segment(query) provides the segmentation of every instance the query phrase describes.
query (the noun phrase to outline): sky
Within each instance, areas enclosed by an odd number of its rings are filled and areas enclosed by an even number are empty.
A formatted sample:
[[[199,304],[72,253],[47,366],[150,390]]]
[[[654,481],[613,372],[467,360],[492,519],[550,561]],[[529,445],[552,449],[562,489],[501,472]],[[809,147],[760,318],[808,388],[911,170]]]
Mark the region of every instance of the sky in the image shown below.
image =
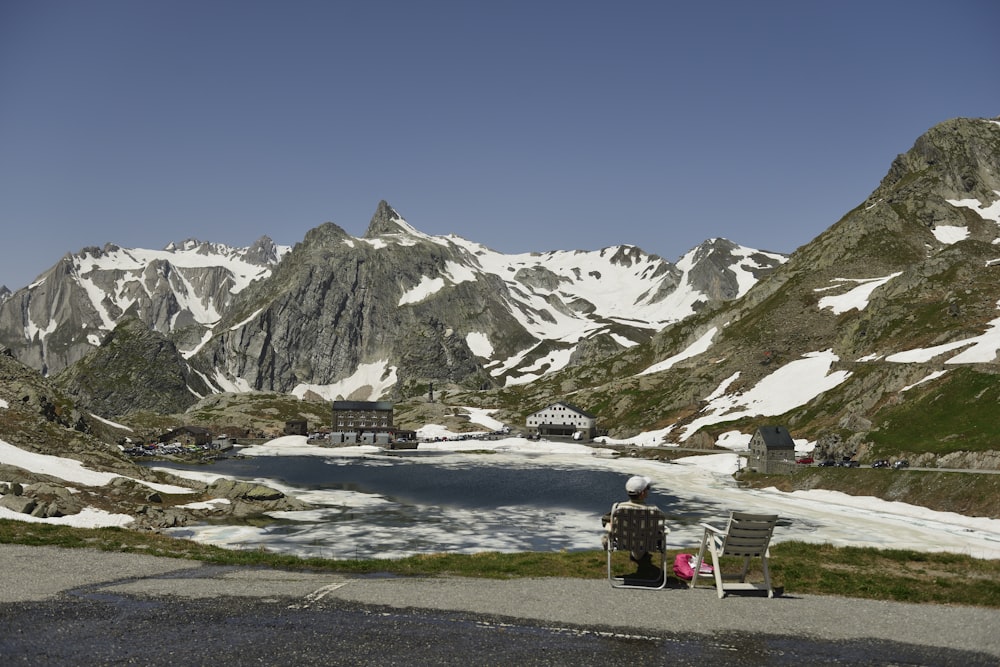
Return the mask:
[[[355,236],[363,234],[380,200],[385,199],[414,227],[431,235],[455,234],[502,252],[592,249],[630,243],[673,262],[705,239],[723,237],[745,246],[786,253],[814,238],[874,191],[894,159],[932,126],[949,118],[999,116],[1000,5],[991,0],[814,2],[718,0],[695,3],[562,1],[534,2],[389,1],[329,2],[62,0],[0,0],[0,286],[22,288],[68,253],[106,244],[154,249],[189,238],[244,247],[264,235],[291,246],[324,221],[333,221]]]

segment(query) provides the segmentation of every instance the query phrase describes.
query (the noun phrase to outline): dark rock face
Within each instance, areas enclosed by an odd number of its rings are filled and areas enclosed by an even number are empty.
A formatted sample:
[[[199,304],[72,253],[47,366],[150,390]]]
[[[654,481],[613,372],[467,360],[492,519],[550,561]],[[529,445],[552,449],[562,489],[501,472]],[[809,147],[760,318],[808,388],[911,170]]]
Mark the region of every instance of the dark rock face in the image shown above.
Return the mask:
[[[173,343],[135,318],[123,319],[95,352],[68,369],[55,378],[56,383],[78,403],[98,414],[109,416],[119,416],[139,411],[167,414],[182,412],[197,400],[196,392],[205,395],[211,391],[202,378],[191,370]]]
[[[599,281],[617,267],[634,268],[634,298],[654,305],[680,286],[681,273],[667,263],[636,248],[622,247],[596,253],[559,253],[511,259],[458,240],[429,237],[410,227],[387,203],[381,202],[363,238],[355,240],[331,223],[312,230],[275,271],[273,277],[242,292],[216,335],[194,360],[202,366],[221,369],[226,376],[242,378],[253,389],[288,392],[300,385],[329,385],[352,375],[362,368],[374,369],[375,380],[347,398],[374,399],[381,395],[379,386],[392,385],[391,397],[407,393],[410,388],[434,382],[480,388],[502,385],[505,378],[487,370],[487,364],[529,351],[523,366],[528,366],[552,346],[539,331],[563,318],[577,318],[583,331],[609,318],[577,283]],[[710,284],[726,271],[724,254],[715,254],[709,264],[685,288],[704,289],[706,302],[735,296],[737,289],[716,289]],[[470,336],[489,340],[490,353],[485,356],[469,347]],[[624,336],[633,328],[635,338],[644,339],[646,324],[618,324]],[[610,355],[622,347],[616,344],[589,350]],[[559,272],[557,264],[579,266]]]

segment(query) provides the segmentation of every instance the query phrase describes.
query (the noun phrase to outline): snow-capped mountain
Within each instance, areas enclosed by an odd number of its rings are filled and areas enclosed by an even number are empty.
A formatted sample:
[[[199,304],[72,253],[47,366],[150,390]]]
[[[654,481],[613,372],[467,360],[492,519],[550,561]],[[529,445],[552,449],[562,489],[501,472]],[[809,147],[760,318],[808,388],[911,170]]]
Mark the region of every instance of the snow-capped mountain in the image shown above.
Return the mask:
[[[781,255],[740,248],[722,239],[704,243],[676,266],[628,245],[596,251],[506,255],[456,236],[432,237],[413,228],[385,202],[381,202],[364,236],[356,239],[331,222],[311,231],[276,269],[273,277],[246,290],[192,360],[214,374],[208,379],[223,391],[258,389],[366,399],[410,394],[430,382],[451,383],[470,388],[496,387],[526,382],[589,357],[604,356],[648,340],[658,330],[705,307],[738,297],[758,278],[785,260]]]
[[[9,347],[21,361],[48,374],[55,374],[93,351],[127,312],[132,314],[155,331],[174,336],[181,346],[188,340],[200,340],[204,331],[213,327],[235,296],[253,281],[265,278],[289,248],[277,246],[265,236],[247,249],[191,240],[169,245],[163,250],[126,249],[110,244],[102,248],[91,247],[65,257],[28,286],[14,293],[0,304],[0,342]]]
[[[913,460],[937,463],[944,452],[959,466],[1000,468],[996,444],[1000,431],[1000,143],[1000,121],[983,119],[954,119],[934,127],[894,161],[885,179],[869,197],[734,302],[695,314],[656,333],[648,343],[616,354],[612,361],[569,369],[526,386],[517,399],[523,405],[543,405],[557,397],[587,408],[600,405],[599,415],[618,438],[643,437],[645,442],[714,444],[729,432],[746,433],[763,420],[787,425],[799,438],[817,442],[822,453],[877,458],[879,454],[909,452]]]
[[[564,399],[595,413],[614,438],[645,436],[652,442],[713,444],[729,432],[750,430],[762,419],[779,421],[826,452],[871,456],[920,444],[913,457],[936,457],[942,450],[973,467],[991,467],[1000,416],[997,376],[1000,322],[1000,121],[957,118],[934,127],[895,161],[872,195],[791,257],[741,248],[721,239],[705,242],[674,265],[628,245],[590,252],[505,255],[457,237],[421,234],[383,201],[362,238],[354,237],[330,222],[315,228],[290,251],[265,253],[258,280],[238,282],[227,268],[205,298],[179,315],[181,300],[202,282],[168,279],[182,270],[139,261],[130,269],[102,266],[93,250],[69,258],[0,306],[0,341],[34,367],[50,370],[92,350],[103,357],[63,385],[71,395],[97,397],[113,411],[129,407],[107,391],[130,392],[129,380],[111,387],[94,386],[102,377],[135,378],[138,373],[100,371],[111,364],[140,364],[146,355],[186,368],[170,375],[172,396],[190,394],[192,401],[209,392],[260,390],[334,398],[368,399],[421,397],[430,383],[468,405],[496,408],[496,418],[514,425],[540,406]],[[176,351],[155,336],[141,336],[134,321],[165,331]],[[107,332],[126,315],[133,324],[109,343]],[[162,299],[146,285],[170,285]]]
[[[0,306],[0,340],[23,362],[54,375],[98,348],[122,318],[130,315],[169,338],[214,391],[268,390],[373,399],[398,393],[404,383],[447,382],[476,386],[499,386],[524,383],[587,358],[602,356],[645,342],[657,331],[706,307],[742,296],[757,280],[787,259],[783,255],[739,247],[721,238],[705,242],[674,265],[629,245],[594,251],[568,251],[507,255],[456,236],[439,237],[422,234],[382,201],[364,237],[353,238],[331,222],[311,231],[294,250],[276,246],[267,238],[244,250],[190,240],[159,251],[113,247],[89,248],[66,258]]]

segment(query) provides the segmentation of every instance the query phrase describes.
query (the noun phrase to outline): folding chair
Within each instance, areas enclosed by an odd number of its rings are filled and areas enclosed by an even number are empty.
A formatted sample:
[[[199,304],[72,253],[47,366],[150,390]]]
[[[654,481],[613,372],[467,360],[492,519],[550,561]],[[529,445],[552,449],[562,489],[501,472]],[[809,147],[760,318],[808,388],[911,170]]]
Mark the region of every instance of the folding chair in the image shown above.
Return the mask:
[[[666,586],[667,569],[666,538],[668,532],[662,512],[654,506],[644,507],[615,505],[611,510],[607,548],[607,562],[608,578],[613,588],[640,588],[660,590]],[[627,551],[633,554],[658,553],[660,558],[659,576],[655,578],[644,578],[641,574],[621,576],[614,576],[612,570],[612,554],[616,551]]]
[[[693,569],[695,573],[689,584],[690,589],[696,587],[699,577],[714,577],[719,599],[723,598],[728,590],[766,590],[768,598],[773,598],[773,594],[768,565],[769,545],[778,516],[732,511],[726,530],[723,531],[707,524],[700,524],[704,529],[704,534]],[[742,569],[739,575],[723,575],[721,569],[721,558],[728,556],[744,558]],[[751,558],[761,558],[764,584],[748,583],[746,580]],[[713,573],[700,573],[706,549],[710,551],[712,557]],[[723,584],[724,579],[735,579],[737,583]]]

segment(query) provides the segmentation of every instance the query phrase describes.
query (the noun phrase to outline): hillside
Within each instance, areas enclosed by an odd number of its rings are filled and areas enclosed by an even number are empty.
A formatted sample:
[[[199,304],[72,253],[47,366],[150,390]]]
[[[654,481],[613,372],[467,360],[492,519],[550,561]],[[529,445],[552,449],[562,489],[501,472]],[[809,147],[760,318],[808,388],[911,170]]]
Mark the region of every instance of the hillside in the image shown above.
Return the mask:
[[[759,423],[785,423],[797,438],[816,442],[821,452],[870,460],[894,452],[931,466],[940,458],[956,465],[997,467],[996,444],[1000,435],[1000,395],[997,391],[1000,287],[1000,210],[1000,122],[961,118],[941,124],[919,139],[909,152],[896,158],[887,176],[870,197],[738,299],[664,328],[649,341],[594,364],[567,369],[525,386],[463,396],[463,400],[501,408],[506,419],[517,422],[534,407],[564,398],[597,414],[614,437],[681,443],[713,441],[721,434],[735,429],[749,435]]]

